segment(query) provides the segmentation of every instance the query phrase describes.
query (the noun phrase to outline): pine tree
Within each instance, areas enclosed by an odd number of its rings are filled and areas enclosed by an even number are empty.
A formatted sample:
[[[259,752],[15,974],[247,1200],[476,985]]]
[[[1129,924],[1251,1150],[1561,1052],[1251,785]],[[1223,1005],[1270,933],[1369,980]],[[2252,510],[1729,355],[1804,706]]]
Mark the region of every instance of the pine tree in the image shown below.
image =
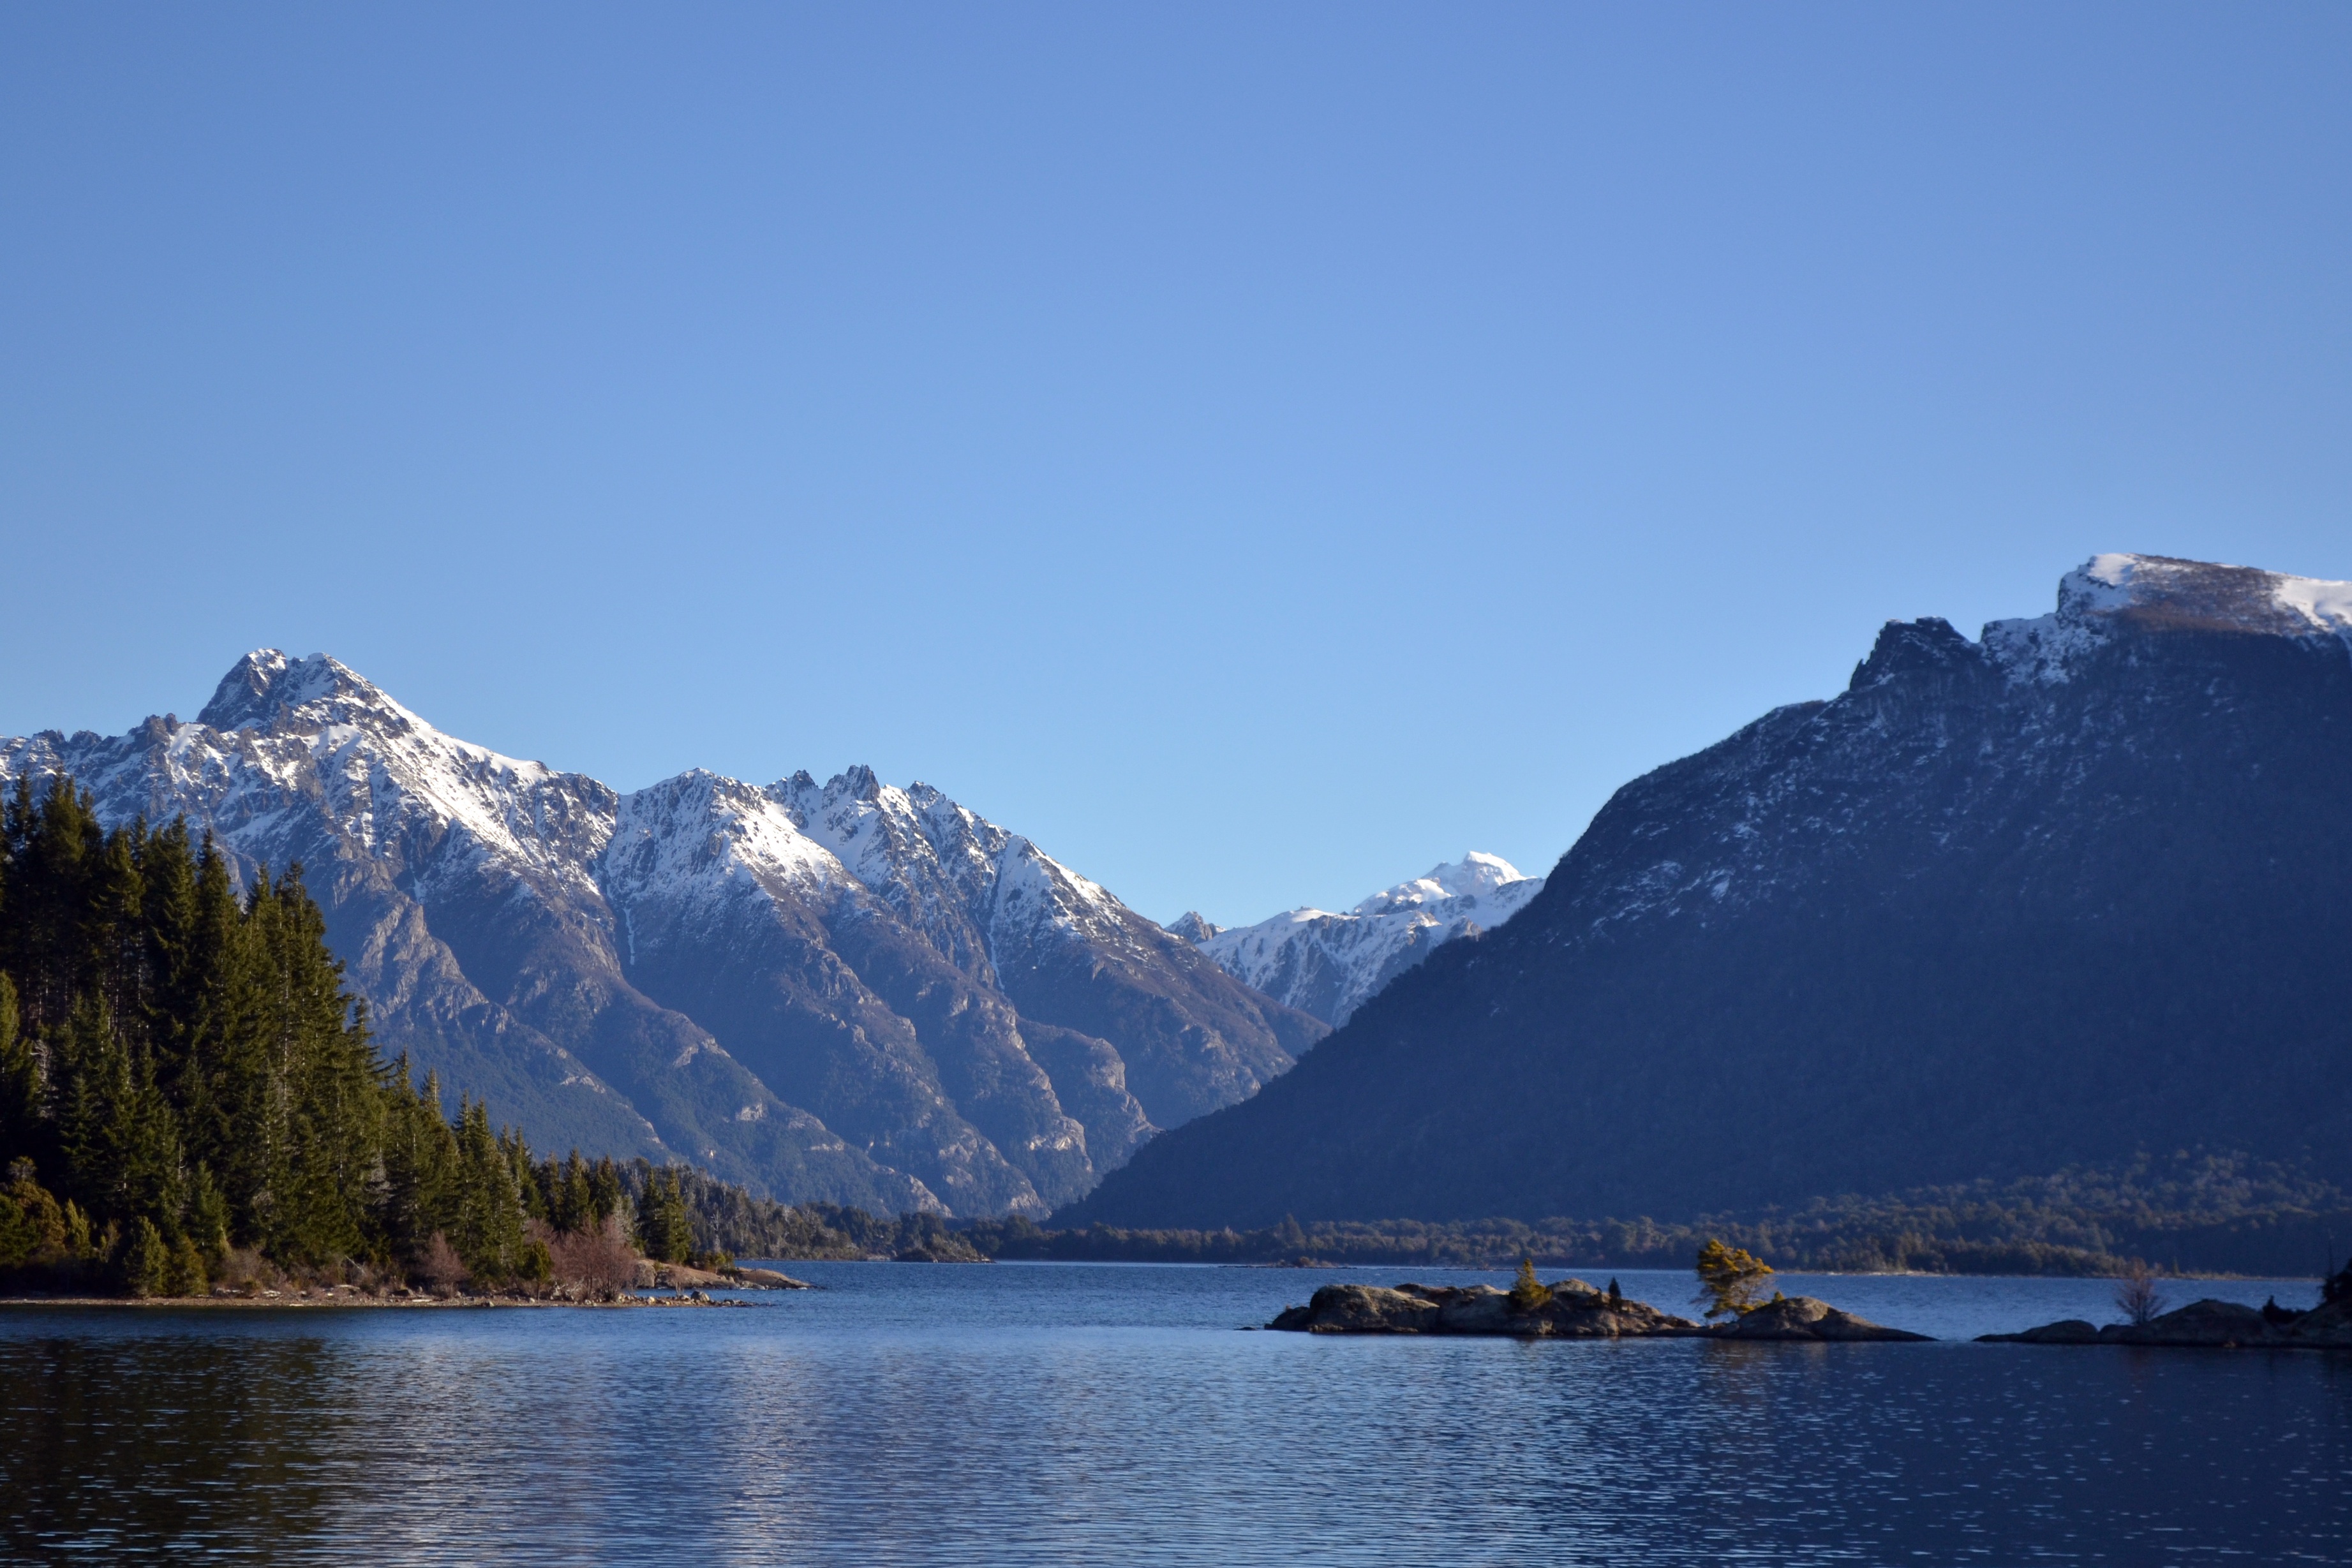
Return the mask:
[[[1743,1249],[1731,1249],[1719,1239],[1711,1238],[1700,1249],[1696,1268],[1701,1288],[1697,1301],[1706,1307],[1705,1316],[1710,1319],[1744,1313],[1761,1304],[1761,1281],[1772,1274],[1773,1270]]]
[[[172,1248],[164,1269],[164,1294],[176,1297],[193,1297],[204,1294],[207,1282],[207,1271],[205,1259],[192,1239],[183,1236]]]
[[[647,1258],[673,1263],[685,1261],[693,1247],[690,1218],[675,1172],[666,1169],[651,1173],[639,1197],[636,1218],[639,1244]]]
[[[58,1174],[64,1193],[100,1220],[121,1218],[129,1207],[126,1178],[133,1137],[134,1089],[129,1055],[100,998],[85,993],[52,1042],[58,1080],[58,1138],[62,1167]]]
[[[478,1280],[498,1281],[512,1276],[520,1259],[524,1238],[524,1214],[512,1167],[490,1129],[486,1103],[462,1100],[457,1132],[458,1157],[457,1220],[447,1238],[470,1273]]]
[[[1508,1298],[1513,1312],[1524,1314],[1538,1311],[1552,1300],[1552,1291],[1538,1281],[1530,1259],[1523,1258]]]
[[[596,1196],[589,1180],[589,1169],[576,1147],[570,1152],[561,1170],[551,1182],[551,1221],[557,1230],[570,1235],[583,1232],[597,1227],[603,1217],[597,1210]]]
[[[199,1164],[194,1167],[189,1182],[184,1228],[187,1239],[208,1266],[219,1264],[229,1249],[229,1214],[227,1204],[205,1166]]]
[[[143,1216],[136,1218],[130,1227],[119,1267],[122,1283],[129,1294],[143,1297],[165,1294],[169,1285],[170,1250],[156,1226]]]
[[[589,1177],[593,1224],[601,1228],[606,1219],[617,1214],[626,1218],[625,1184],[615,1163],[608,1155],[600,1157]]]
[[[0,1164],[35,1157],[42,1151],[44,1083],[40,1061],[31,1039],[20,1030],[20,1015],[15,985],[5,973],[0,973]]]

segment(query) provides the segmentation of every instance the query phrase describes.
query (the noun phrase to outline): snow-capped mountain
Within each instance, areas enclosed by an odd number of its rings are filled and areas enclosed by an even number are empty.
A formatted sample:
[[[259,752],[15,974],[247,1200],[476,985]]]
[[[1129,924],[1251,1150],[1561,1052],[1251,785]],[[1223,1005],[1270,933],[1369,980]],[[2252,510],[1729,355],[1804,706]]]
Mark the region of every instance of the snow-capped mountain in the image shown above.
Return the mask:
[[[2064,576],[2053,613],[1992,623],[1973,642],[1939,619],[1887,623],[1842,695],[1773,710],[1717,745],[1624,785],[1517,916],[1481,940],[1447,946],[1363,1005],[1332,1039],[1258,1097],[1157,1139],[1066,1218],[1127,1225],[1255,1225],[1282,1218],[1682,1215],[2123,1164],[2143,1152],[2230,1151],[2352,1176],[2352,585],[2164,558],[2108,554]]]
[[[194,724],[166,715],[118,737],[50,733],[0,742],[0,780],[71,775],[110,823],[181,814],[211,831],[242,873],[299,862],[381,1040],[519,1122],[540,1145],[688,1157],[781,1197],[968,1213],[1041,1212],[1082,1192],[1156,1131],[1254,1092],[1326,1032],[1319,1021],[1257,995],[1084,877],[925,785],[887,788],[860,767],[820,786],[806,773],[761,788],[698,770],[630,794],[446,736],[337,661],[263,651],[240,661]]]
[[[1472,851],[1460,862],[1438,865],[1421,876],[1373,894],[1342,914],[1303,906],[1246,927],[1217,928],[1192,912],[1171,926],[1243,983],[1335,1025],[1341,1024],[1366,1000],[1446,942],[1494,927],[1518,912],[1544,885],[1496,856]]]

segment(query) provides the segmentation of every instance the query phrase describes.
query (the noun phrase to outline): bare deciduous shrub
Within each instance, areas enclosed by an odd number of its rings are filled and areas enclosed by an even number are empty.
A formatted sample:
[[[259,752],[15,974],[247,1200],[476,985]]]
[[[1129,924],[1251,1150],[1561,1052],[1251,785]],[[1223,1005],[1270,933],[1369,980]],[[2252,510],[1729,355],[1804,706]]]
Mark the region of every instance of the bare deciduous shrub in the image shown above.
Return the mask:
[[[556,1232],[534,1222],[532,1236],[546,1245],[558,1287],[576,1299],[600,1301],[615,1299],[635,1285],[638,1253],[629,1241],[624,1220],[616,1214],[606,1218],[602,1226],[573,1232]]]
[[[467,1270],[443,1234],[437,1231],[433,1234],[413,1271],[435,1295],[447,1296],[455,1294],[467,1277]]]
[[[2116,1292],[2116,1303],[2130,1323],[2137,1325],[2146,1324],[2163,1312],[2168,1303],[2157,1291],[2155,1275],[2144,1264],[2136,1261],[2128,1271],[2118,1279]]]
[[[257,1294],[267,1289],[283,1288],[284,1275],[254,1248],[241,1248],[229,1250],[214,1276],[215,1284],[243,1294]]]

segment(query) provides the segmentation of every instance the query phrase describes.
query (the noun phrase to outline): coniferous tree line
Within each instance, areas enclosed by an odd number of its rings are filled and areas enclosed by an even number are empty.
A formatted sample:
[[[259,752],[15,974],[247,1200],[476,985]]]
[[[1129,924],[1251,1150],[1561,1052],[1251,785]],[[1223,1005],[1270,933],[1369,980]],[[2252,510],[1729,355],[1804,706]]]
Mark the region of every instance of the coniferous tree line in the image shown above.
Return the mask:
[[[556,1281],[558,1258],[602,1249],[592,1271],[610,1288],[642,1220],[613,1161],[535,1161],[519,1132],[493,1127],[486,1103],[463,1099],[453,1121],[432,1076],[417,1084],[405,1060],[381,1061],[296,865],[273,877],[264,867],[242,891],[211,836],[193,840],[184,821],[104,829],[86,795],[61,779],[39,794],[21,778],[0,819],[0,1273],[19,1284],[191,1295],[228,1276],[544,1290]],[[660,1248],[685,1255],[693,1246],[674,1177],[653,1216]]]

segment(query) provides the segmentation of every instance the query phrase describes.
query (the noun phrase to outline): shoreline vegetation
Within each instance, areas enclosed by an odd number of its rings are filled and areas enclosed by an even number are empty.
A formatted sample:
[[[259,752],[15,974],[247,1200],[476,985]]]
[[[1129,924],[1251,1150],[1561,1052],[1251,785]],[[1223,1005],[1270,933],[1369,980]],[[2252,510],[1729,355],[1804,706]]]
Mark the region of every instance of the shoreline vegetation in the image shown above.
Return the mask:
[[[1547,1218],[1453,1221],[1285,1222],[1254,1229],[1048,1229],[1023,1218],[960,1222],[957,1231],[990,1258],[1349,1266],[1507,1268],[1526,1257],[1549,1269],[1682,1269],[1706,1241],[1718,1238],[1790,1271],[2113,1277],[2152,1268],[2171,1275],[2317,1278],[2332,1270],[2352,1240],[2352,1197],[2333,1186],[2232,1155],[2183,1154],[2109,1172],[2072,1171],[2047,1177],[1918,1190],[1895,1197],[1824,1198],[1799,1210],[1697,1217],[1690,1220]]]

